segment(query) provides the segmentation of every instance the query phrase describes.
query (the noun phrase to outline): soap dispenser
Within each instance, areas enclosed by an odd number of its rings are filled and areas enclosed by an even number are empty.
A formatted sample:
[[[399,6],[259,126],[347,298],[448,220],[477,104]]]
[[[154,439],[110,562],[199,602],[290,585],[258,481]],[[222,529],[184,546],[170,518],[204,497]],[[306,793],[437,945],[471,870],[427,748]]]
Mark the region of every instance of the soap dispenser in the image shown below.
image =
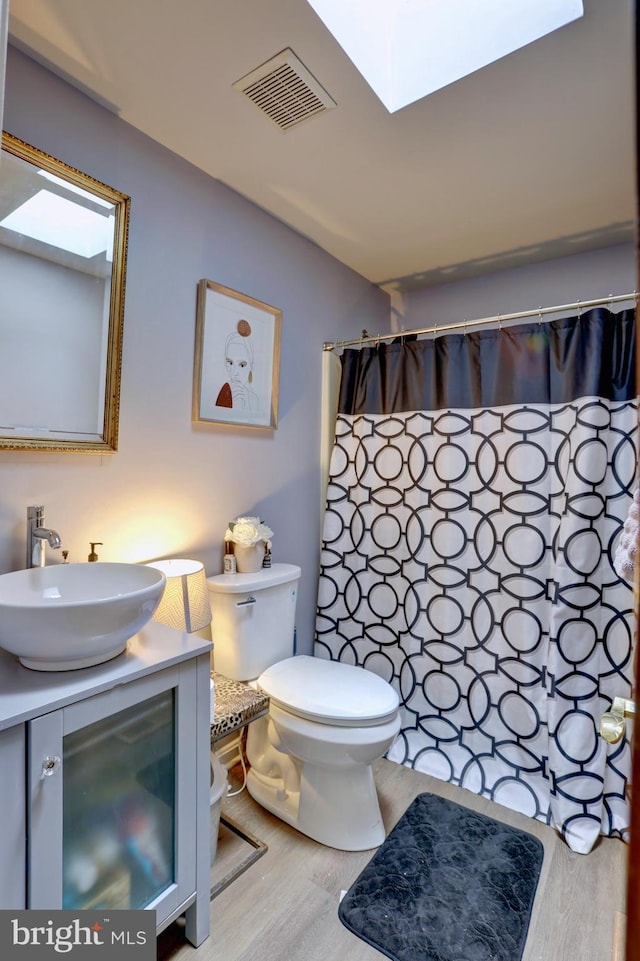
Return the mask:
[[[90,546],[91,550],[88,556],[88,562],[97,562],[99,558],[95,550],[96,546],[102,546],[102,542],[90,542]]]

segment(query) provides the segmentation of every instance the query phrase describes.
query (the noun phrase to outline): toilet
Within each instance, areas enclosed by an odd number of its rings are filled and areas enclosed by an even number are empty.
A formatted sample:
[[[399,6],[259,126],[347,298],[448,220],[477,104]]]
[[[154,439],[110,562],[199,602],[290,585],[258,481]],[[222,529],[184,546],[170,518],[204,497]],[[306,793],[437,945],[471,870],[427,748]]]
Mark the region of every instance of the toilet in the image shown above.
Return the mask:
[[[276,564],[253,574],[223,574],[207,578],[212,617],[211,625],[215,671],[232,679],[251,683],[270,697],[269,714],[252,722],[247,729],[247,757],[250,767],[246,785],[251,796],[268,811],[316,841],[341,850],[367,850],[381,845],[385,835],[372,769],[372,763],[386,753],[400,730],[399,698],[392,686],[369,670],[306,655],[294,656],[295,611],[301,568],[288,564]]]

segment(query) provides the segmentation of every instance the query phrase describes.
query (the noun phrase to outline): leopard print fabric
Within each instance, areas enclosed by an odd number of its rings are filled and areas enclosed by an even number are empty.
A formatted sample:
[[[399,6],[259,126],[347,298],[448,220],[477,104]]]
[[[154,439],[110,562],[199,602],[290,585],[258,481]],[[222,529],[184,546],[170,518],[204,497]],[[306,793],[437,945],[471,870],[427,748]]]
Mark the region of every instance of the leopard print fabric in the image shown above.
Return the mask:
[[[230,679],[213,671],[211,675],[214,682],[214,719],[211,725],[211,741],[214,742],[244,726],[267,712],[269,707],[269,699],[267,695],[255,690],[248,684]]]

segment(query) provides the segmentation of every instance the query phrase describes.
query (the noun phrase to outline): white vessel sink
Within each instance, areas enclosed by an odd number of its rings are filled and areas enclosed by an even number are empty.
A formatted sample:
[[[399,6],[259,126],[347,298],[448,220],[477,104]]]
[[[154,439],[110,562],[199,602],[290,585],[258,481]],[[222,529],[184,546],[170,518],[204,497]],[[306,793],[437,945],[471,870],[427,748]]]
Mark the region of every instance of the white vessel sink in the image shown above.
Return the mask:
[[[92,666],[115,657],[125,649],[127,641],[150,620],[160,601],[166,580],[165,575],[157,569],[136,564],[99,562],[95,563],[61,564],[0,574],[0,647],[16,655],[25,667],[43,671],[62,671]]]

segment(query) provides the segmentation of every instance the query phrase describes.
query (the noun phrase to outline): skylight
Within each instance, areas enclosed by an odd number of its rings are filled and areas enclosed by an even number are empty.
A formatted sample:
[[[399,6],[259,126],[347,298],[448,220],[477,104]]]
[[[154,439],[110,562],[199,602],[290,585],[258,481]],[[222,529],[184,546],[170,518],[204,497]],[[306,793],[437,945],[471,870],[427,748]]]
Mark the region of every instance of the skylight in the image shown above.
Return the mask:
[[[98,205],[111,210],[114,206],[113,203],[85,190],[69,181],[61,178],[48,171],[42,169],[38,171],[38,175],[43,177],[62,189],[76,194],[82,197],[90,203]]]
[[[109,223],[109,217],[87,209],[78,204],[43,189],[28,199],[0,222],[0,226],[36,240],[87,258],[107,250],[110,240],[112,227]]]
[[[583,0],[307,0],[388,110],[394,112],[556,30],[583,15]]]

